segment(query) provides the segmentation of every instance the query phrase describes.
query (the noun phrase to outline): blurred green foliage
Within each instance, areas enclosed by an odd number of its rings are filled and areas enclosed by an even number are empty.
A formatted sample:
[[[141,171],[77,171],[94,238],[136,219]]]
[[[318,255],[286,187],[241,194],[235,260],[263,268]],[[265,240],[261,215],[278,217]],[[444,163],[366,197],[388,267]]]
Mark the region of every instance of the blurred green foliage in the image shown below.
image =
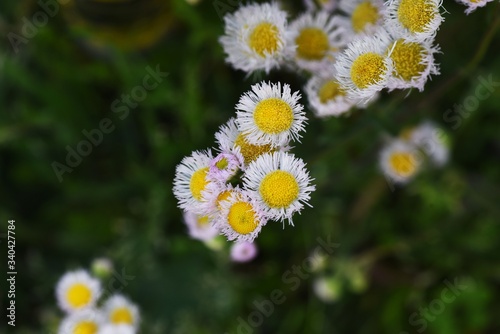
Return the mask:
[[[254,302],[268,299],[275,288],[284,292],[285,298],[253,333],[380,333],[421,332],[434,333],[497,333],[500,329],[500,268],[498,264],[500,225],[500,136],[500,92],[498,88],[467,117],[447,122],[444,113],[474,94],[480,76],[500,82],[499,31],[500,4],[496,1],[466,17],[457,3],[445,0],[446,20],[436,38],[443,52],[437,56],[442,72],[429,83],[422,94],[416,91],[385,94],[367,110],[355,111],[347,118],[315,119],[310,112],[306,135],[293,151],[307,162],[317,187],[309,207],[294,220],[295,227],[273,223],[266,226],[257,240],[260,251],[258,258],[247,265],[230,264],[226,249],[218,253],[189,238],[171,189],[176,164],[192,151],[214,146],[213,134],[233,113],[239,96],[260,79],[287,82],[297,91],[306,80],[295,74],[276,70],[270,76],[246,76],[226,65],[218,39],[224,28],[213,1],[206,0],[195,6],[177,0],[169,2],[173,25],[165,37],[149,50],[124,52],[112,47],[96,52],[84,40],[100,37],[71,30],[72,22],[57,14],[15,53],[6,35],[23,29],[21,19],[41,10],[34,1],[9,1],[0,3],[2,43],[0,73],[0,217],[3,234],[8,219],[16,219],[17,305],[16,329],[7,328],[5,317],[0,325],[10,333],[50,333],[62,316],[54,299],[54,286],[61,275],[69,269],[89,266],[93,257],[108,256],[118,270],[135,277],[121,290],[141,307],[143,333],[238,333],[239,317],[246,320],[256,309]],[[394,134],[425,119],[434,120],[450,133],[453,147],[451,162],[443,169],[426,171],[408,186],[391,189],[378,170],[378,154],[384,134]],[[368,286],[364,291],[353,291],[344,283],[338,299],[328,305],[313,294],[313,274],[300,280],[297,289],[283,276],[294,266],[300,266],[318,244],[317,237],[341,244],[327,260],[330,275],[343,268],[339,263],[360,264]],[[59,182],[52,165],[54,161],[65,163],[68,146],[75,148],[84,137],[81,131],[96,129],[103,118],[109,118],[115,127],[89,155]],[[142,83],[148,68],[158,66],[170,75],[122,120],[112,110],[112,102]],[[468,287],[437,315],[420,316],[421,308],[428,308],[457,277]],[[2,309],[6,308],[5,283],[2,279]],[[293,14],[303,10],[299,3],[289,4]],[[234,9],[234,1],[227,1],[226,6]],[[2,255],[7,249],[2,239]]]

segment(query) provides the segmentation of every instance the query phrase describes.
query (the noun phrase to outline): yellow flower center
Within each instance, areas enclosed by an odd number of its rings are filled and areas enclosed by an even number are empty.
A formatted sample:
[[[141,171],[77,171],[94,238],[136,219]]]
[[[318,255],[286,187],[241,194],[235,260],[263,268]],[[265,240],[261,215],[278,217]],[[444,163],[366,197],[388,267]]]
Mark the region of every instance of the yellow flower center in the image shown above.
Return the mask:
[[[366,1],[358,5],[352,14],[351,18],[353,29],[356,33],[363,32],[368,24],[376,24],[379,18],[379,12],[377,8],[370,2]]]
[[[309,27],[302,29],[295,41],[297,46],[297,53],[298,57],[308,60],[320,60],[324,58],[329,48],[329,43],[327,34],[323,30],[316,28]]]
[[[341,89],[339,84],[335,81],[331,80],[324,83],[319,90],[318,95],[319,98],[321,103],[325,103],[331,100],[334,100],[336,97],[345,95],[345,92]]]
[[[127,324],[132,324],[133,322],[133,318],[132,314],[129,309],[125,308],[126,307],[122,307],[114,310],[110,316],[111,323],[118,324],[122,323]]]
[[[231,191],[227,190],[220,193],[217,197],[216,204],[218,209],[220,210],[221,208],[221,202],[226,201],[229,197],[231,195]]]
[[[401,39],[396,42],[396,45],[393,50],[391,57],[394,63],[395,74],[399,77],[406,81],[410,81],[413,77],[417,77],[425,70],[426,66],[422,63],[425,50],[420,44],[412,42],[408,43],[403,43],[405,42]]]
[[[384,73],[387,69],[386,65],[384,63],[384,58],[380,55],[373,53],[366,53],[361,55],[353,62],[350,73],[352,80],[357,87],[361,89],[367,88],[368,86],[376,84],[381,81]]]
[[[223,169],[227,168],[228,164],[228,160],[224,157],[215,164],[218,169],[221,170],[225,170]]]
[[[208,224],[209,220],[209,217],[207,216],[197,216],[197,223],[198,227],[204,227]],[[127,311],[128,313],[128,310]]]
[[[264,177],[260,184],[259,191],[266,205],[272,208],[286,208],[296,200],[299,194],[299,186],[294,176],[288,172],[279,170],[270,173]]]
[[[277,98],[269,98],[259,102],[255,109],[253,117],[258,128],[266,134],[278,134],[289,129],[293,122],[294,116],[293,111],[290,105],[281,99]]]
[[[272,24],[267,22],[263,22],[256,26],[252,32],[249,37],[249,44],[252,49],[258,54],[263,57],[267,54],[271,54],[277,50],[279,45],[280,40],[278,34],[278,30],[276,26]]]
[[[402,0],[399,7],[397,12],[398,18],[402,25],[406,28],[413,33],[417,33],[424,32],[426,28],[431,22],[437,14],[437,9],[434,3],[430,0]]]
[[[252,232],[257,228],[259,224],[252,206],[246,202],[237,202],[233,204],[229,210],[228,219],[229,224],[233,229],[235,231],[240,234],[248,234]]]
[[[202,192],[206,187],[208,183],[207,179],[206,181],[206,176],[209,168],[205,166],[205,168],[200,169],[193,173],[193,174],[190,181],[190,189],[193,196],[197,201],[201,200],[202,196]]]
[[[77,283],[70,287],[67,292],[67,300],[70,305],[74,308],[79,308],[88,305],[91,300],[92,295],[92,291],[85,285],[80,283]]]
[[[248,143],[243,135],[239,134],[236,139],[234,145],[240,148],[240,152],[244,159],[245,164],[249,165],[248,164],[256,159],[261,155],[265,153],[270,153],[276,151],[270,144],[262,145],[255,145]]]
[[[84,322],[79,323],[74,327],[73,334],[96,334],[98,330],[98,329],[97,325],[93,322],[88,321],[84,321]]]
[[[416,159],[413,154],[406,152],[395,152],[390,156],[389,161],[391,167],[395,173],[401,176],[406,177],[411,176],[416,171],[417,167]]]

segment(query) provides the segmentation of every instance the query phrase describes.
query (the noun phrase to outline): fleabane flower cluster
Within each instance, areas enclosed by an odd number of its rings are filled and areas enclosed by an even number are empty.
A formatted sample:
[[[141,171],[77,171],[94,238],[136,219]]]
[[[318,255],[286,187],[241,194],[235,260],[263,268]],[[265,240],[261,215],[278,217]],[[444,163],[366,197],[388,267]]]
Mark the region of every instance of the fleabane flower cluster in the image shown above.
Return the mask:
[[[104,294],[102,290],[102,285],[100,281],[85,270],[80,269],[66,273],[60,279],[56,286],[56,297],[59,307],[66,315],[59,325],[58,334],[111,334],[115,333],[124,334],[133,334],[137,333],[139,322],[139,311],[136,305],[124,296],[117,294],[109,296],[106,300],[101,300]]]
[[[225,16],[225,33],[220,39],[228,63],[236,69],[242,70],[249,74],[255,71],[264,71],[268,74],[272,69],[285,68],[307,76],[308,80],[304,88],[312,111],[319,117],[343,115],[353,108],[366,108],[383,90],[408,89],[415,88],[422,92],[430,76],[440,74],[433,55],[441,51],[433,41],[443,20],[441,0],[359,0],[319,1],[304,1],[308,10],[293,18],[276,3],[252,4],[242,6],[234,13]]]
[[[307,122],[302,106],[299,102],[300,94],[291,90],[288,84],[262,82],[252,86],[250,90],[242,95],[235,107],[236,115],[223,125],[215,135],[216,148],[195,152],[183,159],[176,169],[173,191],[184,214],[190,235],[197,239],[206,240],[220,234],[238,242],[253,242],[269,220],[293,223],[292,217],[296,213],[300,212],[310,199],[310,194],[315,188],[304,161],[289,152],[291,142],[299,142]]]
[[[449,137],[444,131],[431,122],[425,122],[417,126],[403,130],[398,138],[390,139],[380,153],[380,167],[383,173],[391,182],[403,184],[411,181],[425,166],[441,167],[445,165],[449,158]]]

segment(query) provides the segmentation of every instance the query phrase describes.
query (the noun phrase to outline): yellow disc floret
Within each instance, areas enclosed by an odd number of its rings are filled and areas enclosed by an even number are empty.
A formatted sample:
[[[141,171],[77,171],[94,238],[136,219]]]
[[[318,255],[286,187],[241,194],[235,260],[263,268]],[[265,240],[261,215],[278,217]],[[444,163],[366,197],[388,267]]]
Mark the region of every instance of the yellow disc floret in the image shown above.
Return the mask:
[[[259,102],[256,107],[253,115],[255,123],[260,130],[267,134],[277,134],[290,129],[294,119],[293,111],[290,105],[281,99],[277,98],[269,98]]]
[[[120,323],[127,324],[132,324],[133,322],[133,318],[132,314],[128,308],[123,307],[115,309],[111,314],[110,317],[111,322],[115,324],[122,324]],[[208,217],[207,220],[208,222]]]
[[[268,207],[275,208],[286,208],[296,200],[299,194],[299,186],[294,176],[288,172],[280,170],[276,170],[265,176],[261,182],[259,189],[260,194]]]
[[[331,100],[335,100],[334,99],[339,96],[344,96],[345,94],[344,90],[341,89],[339,83],[335,81],[331,80],[324,83],[319,90],[318,95],[319,98],[321,103],[326,103]]]
[[[233,230],[240,234],[248,234],[254,231],[258,226],[259,222],[253,209],[252,205],[246,202],[236,202],[230,207],[228,215],[228,221],[229,225],[233,228]]]
[[[401,39],[396,42],[395,48],[394,46],[391,57],[394,63],[395,75],[401,78],[406,81],[410,81],[413,77],[417,77],[424,71],[426,67],[423,63],[423,55],[425,55],[425,50],[419,43],[409,42],[406,43]]]
[[[370,24],[375,25],[378,20],[380,16],[379,11],[373,4],[368,1],[359,4],[355,9],[352,14],[351,18],[353,30],[357,33],[364,31],[366,27],[366,25]]]
[[[413,154],[406,152],[393,152],[389,159],[389,163],[393,171],[397,174],[403,177],[408,177],[414,174],[417,168],[416,160]]]
[[[190,189],[193,196],[196,200],[201,200],[202,196],[202,192],[206,187],[208,183],[207,179],[206,181],[206,176],[209,169],[210,168],[207,167],[200,169],[193,173],[193,174],[190,181]]]
[[[404,27],[408,29],[411,33],[420,33],[425,31],[427,27],[435,17],[438,12],[436,6],[432,0],[402,0],[399,6],[397,13],[398,19]]]
[[[384,73],[387,69],[382,56],[374,53],[366,53],[361,55],[353,62],[350,73],[352,81],[358,88],[363,89],[380,82]]]
[[[92,292],[85,284],[77,283],[70,287],[67,292],[67,300],[70,305],[74,308],[79,308],[88,305],[91,300],[92,296]]]
[[[228,164],[228,160],[224,157],[215,164],[218,169],[221,170],[225,170],[223,169],[227,168]]]
[[[88,321],[84,321],[84,322],[79,323],[75,326],[72,334],[96,334],[98,330],[98,328],[96,324],[92,322]]]
[[[217,197],[216,204],[218,209],[220,210],[221,208],[221,202],[226,201],[228,199],[232,192],[229,190],[228,190],[220,193]]]
[[[249,46],[258,54],[263,57],[267,54],[272,54],[278,49],[280,40],[277,27],[271,23],[263,22],[256,26],[252,32],[249,37]]]
[[[298,49],[296,49],[298,57],[308,60],[320,60],[324,58],[326,54],[330,47],[328,37],[326,33],[322,30],[318,28],[309,27],[301,30],[295,41]]]
[[[247,165],[261,155],[265,153],[270,153],[276,151],[270,144],[262,145],[255,145],[248,143],[243,135],[239,134],[236,139],[234,145],[235,147],[239,147],[245,163]]]

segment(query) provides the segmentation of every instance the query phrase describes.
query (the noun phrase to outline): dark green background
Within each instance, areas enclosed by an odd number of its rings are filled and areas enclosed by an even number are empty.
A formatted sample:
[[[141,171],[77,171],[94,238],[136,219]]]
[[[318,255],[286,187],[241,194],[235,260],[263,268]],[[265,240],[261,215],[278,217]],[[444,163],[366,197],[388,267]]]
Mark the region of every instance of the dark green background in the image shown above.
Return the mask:
[[[500,88],[466,117],[445,121],[443,114],[476,93],[480,76],[500,82],[500,4],[496,1],[466,17],[463,7],[449,0],[444,3],[449,13],[436,38],[443,52],[437,55],[442,74],[433,78],[423,91],[385,93],[368,110],[354,111],[349,117],[317,119],[307,110],[310,120],[301,144],[297,143],[294,152],[306,161],[317,186],[309,207],[294,218],[295,227],[268,223],[257,240],[260,251],[258,258],[249,264],[235,265],[227,260],[227,249],[216,253],[188,236],[171,190],[175,167],[191,151],[214,146],[213,133],[231,116],[240,95],[261,79],[289,83],[295,91],[303,87],[306,78],[284,71],[274,71],[269,75],[245,76],[224,63],[224,54],[217,40],[224,28],[214,4],[225,10],[237,1],[205,1],[193,7],[180,0],[171,1],[172,28],[156,46],[144,51],[124,52],[112,48],[102,53],[82,46],[82,40],[99,37],[76,30],[58,14],[15,54],[6,34],[21,31],[22,19],[40,10],[34,1],[2,1],[0,5],[1,65],[0,74],[0,205],[1,233],[5,233],[8,219],[16,219],[16,259],[18,275],[16,285],[16,329],[7,328],[5,317],[0,322],[11,333],[50,333],[63,315],[56,305],[53,288],[60,276],[70,269],[89,266],[92,259],[107,255],[118,269],[134,277],[122,291],[140,306],[142,318],[141,333],[237,333],[238,317],[246,318],[256,309],[252,302],[267,299],[275,288],[283,291],[286,299],[253,333],[415,333],[424,326],[408,322],[412,314],[440,299],[447,282],[457,279],[468,287],[436,317],[427,317],[425,333],[497,333],[500,329],[500,268],[499,264],[500,180]],[[410,184],[392,191],[378,170],[378,153],[386,136],[427,119],[437,122],[452,136],[451,162],[443,169],[425,171]],[[339,276],[343,283],[339,300],[325,305],[314,294],[311,285],[320,272],[302,280],[297,290],[281,278],[293,265],[300,266],[317,244],[318,237],[341,244],[328,259],[327,274]],[[74,148],[84,137],[81,131],[95,129],[103,118],[110,118],[115,127],[81,164],[59,182],[51,166],[54,161],[64,163],[68,145]],[[170,75],[121,121],[111,109],[111,102],[141,84],[148,66],[158,66]],[[345,267],[350,265],[362,269],[369,286],[361,292],[350,289],[352,279]],[[5,282],[2,278],[2,310],[6,308]],[[299,1],[289,10],[296,15],[301,9]],[[1,243],[2,254],[7,254],[5,239]],[[8,259],[2,255],[2,269]]]

